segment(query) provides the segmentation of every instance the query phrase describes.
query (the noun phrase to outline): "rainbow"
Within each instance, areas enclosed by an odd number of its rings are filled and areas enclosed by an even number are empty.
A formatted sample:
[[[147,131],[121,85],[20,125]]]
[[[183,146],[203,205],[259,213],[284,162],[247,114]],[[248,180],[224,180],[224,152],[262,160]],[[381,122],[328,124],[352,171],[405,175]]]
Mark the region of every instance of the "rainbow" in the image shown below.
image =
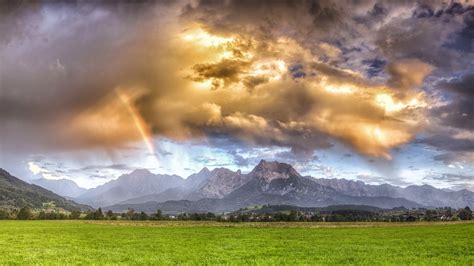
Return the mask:
[[[148,151],[155,157],[155,149],[152,141],[152,137],[151,132],[149,128],[135,106],[132,104],[131,97],[124,92],[120,89],[116,87],[115,91],[120,100],[126,108],[128,112],[132,118],[135,126],[141,137]]]

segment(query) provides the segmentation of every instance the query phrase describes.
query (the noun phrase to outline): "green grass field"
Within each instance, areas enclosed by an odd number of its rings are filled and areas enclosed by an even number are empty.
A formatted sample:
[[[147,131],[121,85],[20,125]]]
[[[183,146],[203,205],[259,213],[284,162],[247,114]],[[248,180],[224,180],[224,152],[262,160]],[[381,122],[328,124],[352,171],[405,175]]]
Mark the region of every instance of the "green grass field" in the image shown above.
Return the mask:
[[[404,265],[408,264],[437,265],[474,265],[474,223],[392,224],[324,224],[306,223],[240,224],[192,222],[113,222],[61,221],[0,221],[0,264],[101,264],[279,264],[291,265],[300,264],[361,264],[370,265],[391,264]]]

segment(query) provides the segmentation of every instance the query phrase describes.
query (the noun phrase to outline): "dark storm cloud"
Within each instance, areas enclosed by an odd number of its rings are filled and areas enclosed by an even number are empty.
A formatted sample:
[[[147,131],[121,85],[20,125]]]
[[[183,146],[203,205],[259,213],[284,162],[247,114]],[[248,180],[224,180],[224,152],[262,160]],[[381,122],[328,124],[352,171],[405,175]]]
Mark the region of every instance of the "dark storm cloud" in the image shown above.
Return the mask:
[[[472,6],[471,9],[464,17],[465,26],[457,35],[451,45],[452,48],[471,53],[474,52],[474,9]]]
[[[468,10],[473,8],[467,4],[463,5],[457,3],[453,3],[448,5],[435,2],[420,2],[411,8],[413,15],[387,24],[380,29],[377,33],[377,43],[387,58],[395,56],[400,57],[414,57],[431,64],[442,70],[441,74],[447,70],[461,69],[473,59],[472,55],[466,55],[464,51],[451,45],[452,40],[463,30],[464,26],[463,20],[470,16]]]
[[[437,131],[425,139],[424,142],[440,149],[452,152],[472,152],[474,149],[474,137],[468,135],[474,128],[474,74],[468,73],[461,77],[439,82],[436,86],[437,90],[444,91],[450,101],[446,104],[432,109],[431,114],[434,120],[438,122],[441,126]],[[450,161],[441,156],[441,160],[446,161]],[[451,160],[454,156],[449,156]]]
[[[474,97],[470,97],[466,95],[461,95],[463,96],[456,97],[450,104],[437,108],[432,111],[433,115],[439,117],[443,125],[449,126],[461,129],[471,130],[474,129],[474,108],[473,104]]]
[[[437,85],[441,89],[446,89],[450,91],[461,95],[470,98],[474,98],[474,73],[467,73],[467,74],[459,78],[455,78],[447,82],[442,82]]]

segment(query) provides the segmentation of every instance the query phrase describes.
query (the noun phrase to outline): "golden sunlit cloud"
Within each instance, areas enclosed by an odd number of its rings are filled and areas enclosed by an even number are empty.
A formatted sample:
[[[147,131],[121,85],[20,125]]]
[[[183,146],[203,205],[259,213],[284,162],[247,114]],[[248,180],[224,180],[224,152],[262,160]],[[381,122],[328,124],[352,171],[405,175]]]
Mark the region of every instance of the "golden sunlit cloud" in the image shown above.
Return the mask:
[[[176,77],[169,75],[161,82],[171,89],[163,91],[159,88],[147,88],[150,92],[148,101],[134,101],[143,94],[134,94],[135,89],[117,89],[115,98],[109,98],[79,116],[74,122],[75,126],[85,128],[99,139],[103,139],[107,142],[142,139],[150,153],[154,153],[150,128],[154,129],[153,134],[178,140],[201,138],[209,134],[217,134],[235,138],[251,143],[264,145],[268,144],[286,146],[310,154],[311,150],[327,146],[322,139],[330,136],[350,145],[362,154],[390,158],[390,149],[410,141],[422,127],[421,114],[425,105],[424,95],[416,92],[416,88],[403,88],[403,96],[398,89],[384,84],[374,84],[355,70],[330,65],[323,62],[324,58],[338,56],[338,49],[324,42],[319,47],[325,54],[320,54],[303,47],[291,38],[280,38],[275,41],[260,40],[254,36],[230,33],[225,35],[212,34],[199,25],[194,25],[180,33],[178,38],[163,49],[163,53],[173,58],[174,63],[166,66],[166,71],[180,74]],[[417,61],[403,61],[401,65],[422,65],[421,73],[403,72],[398,65],[392,69],[403,85],[416,85],[431,69]],[[113,130],[104,135],[104,126]]]
[[[307,51],[289,38],[279,40],[274,44],[267,44],[263,51],[258,40],[252,39],[253,46],[247,47],[246,52],[254,56],[246,58],[245,64],[227,61],[240,59],[229,55],[224,60],[207,62],[206,70],[212,70],[205,73],[201,67],[200,78],[196,88],[223,88],[215,97],[210,96],[209,100],[228,111],[222,114],[223,123],[213,123],[217,127],[231,127],[233,132],[239,127],[238,137],[248,140],[261,137],[252,128],[265,133],[267,137],[291,146],[293,141],[280,130],[271,125],[270,121],[276,121],[287,129],[295,129],[290,125],[298,125],[298,130],[308,131],[312,128],[329,134],[349,143],[363,154],[390,158],[389,150],[410,140],[418,129],[419,125],[413,112],[407,114],[405,110],[423,106],[423,95],[407,96],[403,99],[395,97],[396,91],[386,87],[361,84],[362,75],[350,69],[321,69],[329,73],[320,72],[316,77],[306,77],[305,81],[292,81],[288,63],[300,57],[300,63],[311,62],[315,55],[309,55]],[[308,111],[291,118],[277,115],[281,110],[279,108],[297,109],[302,108],[291,101],[293,97],[301,97],[296,94],[292,96],[290,90],[296,90],[302,86],[308,86],[300,93],[306,93],[305,103],[312,106]],[[235,103],[229,101],[236,92],[230,88],[235,86],[244,88],[248,80],[261,80],[252,86],[253,93],[239,91],[238,102],[254,107],[249,109],[242,105],[236,108]],[[214,40],[225,40],[217,44],[222,45],[226,41],[226,47],[222,50],[228,52],[235,48],[231,44],[240,38],[236,35],[232,40],[214,36]],[[337,56],[337,50],[326,43],[319,46],[324,50],[332,50],[332,55]],[[272,108],[279,111],[263,115],[263,108]],[[425,73],[427,68],[423,68],[423,74],[411,74],[417,82]],[[289,102],[285,105],[272,104],[285,100]],[[340,77],[350,77],[345,81],[340,83]],[[413,123],[404,123],[408,119]],[[204,36],[201,31],[200,36]],[[203,44],[198,42],[198,46]]]
[[[323,77],[320,82],[320,86],[322,86],[323,87],[325,91],[332,93],[339,94],[351,94],[353,93],[358,89],[354,86],[353,86],[345,84],[330,84],[327,82],[327,78],[325,78]]]
[[[181,38],[187,42],[191,42],[197,45],[199,45],[207,47],[212,47],[210,46],[216,47],[224,45],[224,44],[232,42],[235,39],[231,38],[221,37],[220,36],[212,35],[207,32],[203,29],[199,27],[194,27],[196,28],[189,29],[184,32],[181,36]]]

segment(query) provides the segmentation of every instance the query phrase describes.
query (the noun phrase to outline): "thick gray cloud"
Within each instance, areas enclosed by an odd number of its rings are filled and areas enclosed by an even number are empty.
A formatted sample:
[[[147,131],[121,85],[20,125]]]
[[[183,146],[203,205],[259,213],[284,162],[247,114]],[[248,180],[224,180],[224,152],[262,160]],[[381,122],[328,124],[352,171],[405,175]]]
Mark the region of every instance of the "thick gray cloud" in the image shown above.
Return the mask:
[[[440,160],[448,164],[457,160],[466,160],[474,164],[474,136],[473,132],[474,128],[474,75],[470,72],[458,78],[453,78],[447,81],[441,81],[436,86],[437,89],[445,93],[448,102],[431,110],[431,116],[437,129],[422,141],[445,152],[435,157],[436,160]]]
[[[474,100],[474,68],[473,70],[458,78],[454,78],[448,81],[442,81],[436,85],[438,88],[447,92],[451,99],[451,103],[443,106],[434,110],[435,114],[439,115],[443,117],[443,121],[446,125],[458,128],[474,129],[474,107],[472,103]]]

